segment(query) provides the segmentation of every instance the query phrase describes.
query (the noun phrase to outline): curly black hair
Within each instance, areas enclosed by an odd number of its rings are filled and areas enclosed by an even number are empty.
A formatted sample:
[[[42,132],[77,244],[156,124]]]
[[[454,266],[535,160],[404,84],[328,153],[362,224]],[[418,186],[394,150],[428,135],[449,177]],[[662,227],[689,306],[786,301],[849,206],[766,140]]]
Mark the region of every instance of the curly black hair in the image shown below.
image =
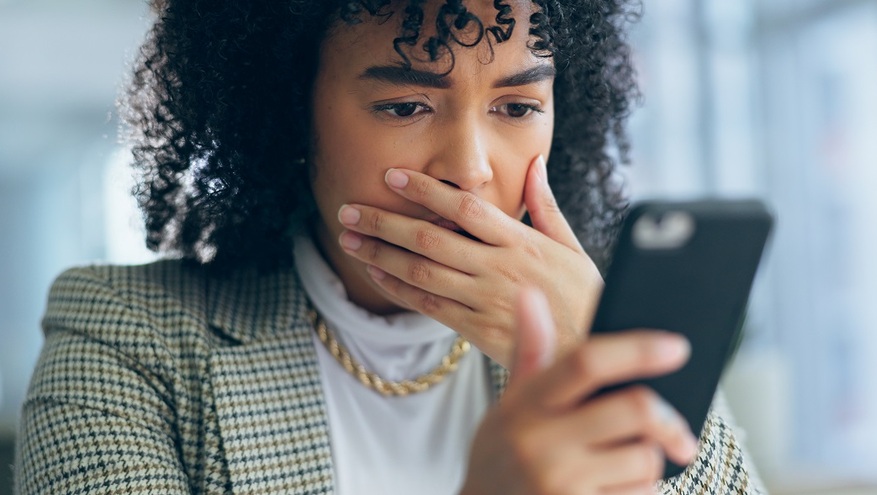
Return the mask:
[[[508,3],[494,0],[496,16],[488,24],[466,9],[462,0],[445,0],[435,20],[437,34],[421,40],[425,0],[185,0],[152,0],[157,19],[143,44],[127,90],[119,101],[139,178],[134,192],[145,218],[148,248],[220,268],[256,265],[266,269],[291,262],[291,241],[315,213],[306,158],[312,154],[311,95],[322,41],[333,25],[362,22],[363,16],[402,17],[400,32],[393,44],[402,65],[410,66],[410,57],[453,58],[453,51],[478,44],[484,38],[491,44],[506,41],[516,26]],[[641,4],[619,0],[533,0],[534,12],[529,19],[529,47],[536,55],[554,58],[555,131],[548,172],[559,205],[597,266],[603,266],[628,204],[616,168],[628,160],[629,143],[624,126],[632,106],[639,96],[624,25],[638,16]]]

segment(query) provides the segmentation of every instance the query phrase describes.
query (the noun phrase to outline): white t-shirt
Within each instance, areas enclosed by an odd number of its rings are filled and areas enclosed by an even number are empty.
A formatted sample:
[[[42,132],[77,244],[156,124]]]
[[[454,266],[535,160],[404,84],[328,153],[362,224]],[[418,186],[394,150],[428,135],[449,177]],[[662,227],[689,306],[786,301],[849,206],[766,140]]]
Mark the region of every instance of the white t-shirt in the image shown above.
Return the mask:
[[[487,362],[483,354],[473,347],[460,361],[458,369],[427,391],[404,397],[385,397],[364,386],[344,369],[326,349],[314,332],[314,338],[328,411],[330,435],[335,474],[335,493],[341,495],[393,494],[448,495],[458,493],[465,475],[471,440],[480,421],[490,404],[492,395]],[[340,343],[365,367],[385,379],[396,381],[415,378],[435,368],[452,347],[458,334],[445,326],[419,313],[404,313],[388,317],[376,316],[350,302],[342,284],[308,237],[298,237],[295,242],[295,263],[308,296]]]

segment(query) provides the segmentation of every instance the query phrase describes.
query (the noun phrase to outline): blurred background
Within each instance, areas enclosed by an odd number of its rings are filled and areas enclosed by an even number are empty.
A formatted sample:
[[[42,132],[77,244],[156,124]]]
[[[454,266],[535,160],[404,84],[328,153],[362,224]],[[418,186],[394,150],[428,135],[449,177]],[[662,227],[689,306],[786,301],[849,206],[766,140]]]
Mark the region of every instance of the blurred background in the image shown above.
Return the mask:
[[[753,458],[773,493],[877,493],[877,96],[877,0],[645,0],[643,20],[631,31],[645,99],[631,120],[636,162],[626,173],[634,197],[756,196],[768,201],[780,220],[753,293],[746,338],[723,385]],[[142,246],[139,218],[127,193],[131,185],[124,148],[118,141],[114,99],[150,20],[145,0],[0,0],[0,446],[0,495],[10,484],[11,447],[29,376],[42,343],[39,324],[50,282],[64,267],[93,262],[136,263],[153,258]]]

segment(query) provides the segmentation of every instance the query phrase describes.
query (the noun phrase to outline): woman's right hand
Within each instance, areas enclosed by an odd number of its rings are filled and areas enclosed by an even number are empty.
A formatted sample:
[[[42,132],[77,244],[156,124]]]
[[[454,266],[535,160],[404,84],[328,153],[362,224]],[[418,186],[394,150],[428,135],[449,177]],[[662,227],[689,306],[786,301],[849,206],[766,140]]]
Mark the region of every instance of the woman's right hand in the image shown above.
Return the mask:
[[[634,386],[595,396],[601,388],[633,379],[665,374],[681,367],[689,356],[689,345],[682,336],[656,331],[633,331],[607,335],[591,335],[584,344],[562,356],[554,357],[554,328],[544,296],[535,289],[522,293],[519,306],[519,339],[509,384],[500,402],[485,416],[473,441],[462,495],[653,494],[664,468],[664,456],[680,464],[689,464],[696,455],[697,443],[685,420],[653,391],[645,386]]]

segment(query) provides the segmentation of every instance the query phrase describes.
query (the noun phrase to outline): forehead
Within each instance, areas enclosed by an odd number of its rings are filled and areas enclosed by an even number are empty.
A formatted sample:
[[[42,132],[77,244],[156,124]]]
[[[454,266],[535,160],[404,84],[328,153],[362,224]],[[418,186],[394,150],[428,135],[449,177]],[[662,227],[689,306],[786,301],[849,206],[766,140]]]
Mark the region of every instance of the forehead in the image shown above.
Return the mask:
[[[515,20],[509,39],[499,42],[490,30],[495,29],[507,32],[510,25],[497,22],[498,11],[492,0],[470,0],[462,3],[468,11],[476,17],[481,23],[471,22],[461,30],[455,29],[454,24],[457,17],[454,13],[439,16],[444,0],[424,1],[422,21],[419,26],[416,42],[412,44],[394,41],[411,35],[414,31],[407,29],[406,14],[407,1],[394,2],[385,11],[387,15],[372,16],[366,12],[359,15],[361,22],[352,25],[341,20],[335,23],[323,43],[323,63],[339,64],[351,70],[372,65],[400,65],[404,59],[396,50],[397,45],[405,54],[413,68],[433,72],[445,72],[453,62],[454,71],[448,76],[453,77],[464,69],[468,62],[475,62],[479,65],[530,65],[534,61],[546,62],[546,58],[538,57],[530,51],[529,18],[535,10],[531,1],[509,1],[510,12],[501,13],[502,18]],[[445,36],[449,48],[438,48],[439,60],[431,61],[424,47],[430,38],[442,37],[442,23],[449,28]],[[480,42],[472,47],[460,45],[473,43],[482,29]]]

